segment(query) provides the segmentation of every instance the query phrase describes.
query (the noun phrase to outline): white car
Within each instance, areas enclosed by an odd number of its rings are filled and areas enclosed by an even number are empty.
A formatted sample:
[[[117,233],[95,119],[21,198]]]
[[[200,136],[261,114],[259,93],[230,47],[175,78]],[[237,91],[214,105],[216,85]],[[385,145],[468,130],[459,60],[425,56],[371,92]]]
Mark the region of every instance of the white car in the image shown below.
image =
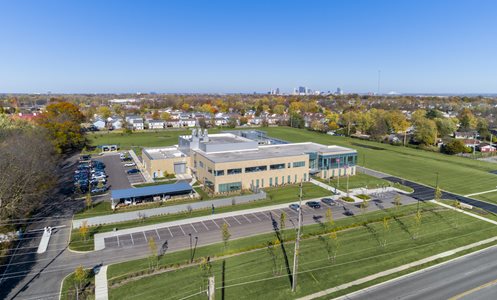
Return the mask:
[[[107,174],[97,173],[92,175],[92,179],[100,179],[108,177],[105,175]]]
[[[132,167],[136,166],[136,164],[132,162],[130,163],[126,163],[125,162],[124,167]]]

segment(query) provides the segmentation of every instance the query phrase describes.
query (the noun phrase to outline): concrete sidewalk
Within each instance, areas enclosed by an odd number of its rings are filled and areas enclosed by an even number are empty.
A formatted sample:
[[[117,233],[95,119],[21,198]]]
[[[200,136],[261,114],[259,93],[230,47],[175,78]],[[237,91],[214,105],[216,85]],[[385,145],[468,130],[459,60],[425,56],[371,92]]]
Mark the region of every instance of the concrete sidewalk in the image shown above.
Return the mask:
[[[236,216],[253,213],[262,212],[278,209],[287,208],[292,203],[299,203],[296,201],[282,204],[262,207],[251,209],[241,210],[230,212],[225,213],[213,214],[205,216],[197,217],[168,222],[136,227],[115,231],[106,232],[102,233],[98,233],[94,235],[94,250],[101,250],[105,248],[105,238],[113,237],[115,236],[140,232],[175,226],[188,224],[203,221],[213,220]],[[321,198],[316,198],[314,199],[309,199],[301,202],[304,204],[310,201],[320,201]]]
[[[95,277],[95,299],[98,300],[108,300],[108,291],[107,270],[107,265],[101,267],[98,273]]]
[[[326,296],[333,293],[359,285],[366,283],[373,280],[407,270],[411,268],[425,264],[443,258],[448,257],[463,251],[497,241],[497,237],[491,238],[474,243],[451,250],[435,255],[407,264],[381,272],[350,282],[328,289],[312,294],[299,298],[299,300],[309,300]],[[399,277],[386,282],[381,283],[375,286],[384,284],[388,282],[402,278],[403,277]],[[347,299],[351,294],[337,298],[340,299]],[[368,288],[352,293],[354,294],[366,291]],[[428,267],[427,269],[423,269],[416,272],[423,272],[429,269]],[[432,267],[437,267],[441,265],[440,263]],[[404,275],[406,276],[414,275],[414,273]],[[463,257],[459,257],[454,259],[459,259]],[[443,264],[453,260],[448,261],[441,264]],[[471,255],[471,253],[466,255]]]

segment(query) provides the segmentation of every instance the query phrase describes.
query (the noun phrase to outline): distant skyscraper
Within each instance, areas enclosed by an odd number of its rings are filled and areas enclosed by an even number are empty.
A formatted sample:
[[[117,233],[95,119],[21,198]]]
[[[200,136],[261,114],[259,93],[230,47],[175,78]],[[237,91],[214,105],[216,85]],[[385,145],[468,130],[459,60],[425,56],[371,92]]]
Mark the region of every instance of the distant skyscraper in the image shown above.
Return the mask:
[[[339,86],[336,91],[336,94],[339,95],[343,95],[343,92],[341,88]]]
[[[298,88],[298,94],[301,95],[305,95],[306,93],[306,89],[307,91],[306,87],[300,86]]]

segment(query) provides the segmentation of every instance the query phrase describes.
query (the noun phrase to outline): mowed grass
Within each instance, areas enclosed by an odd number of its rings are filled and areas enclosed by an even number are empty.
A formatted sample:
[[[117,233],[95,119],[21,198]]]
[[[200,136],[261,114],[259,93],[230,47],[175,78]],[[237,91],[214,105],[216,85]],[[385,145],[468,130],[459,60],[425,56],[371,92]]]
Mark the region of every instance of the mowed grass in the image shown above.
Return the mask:
[[[89,227],[88,239],[84,240],[79,232],[79,229],[73,229],[71,233],[70,249],[77,251],[92,251],[94,247],[93,235],[98,233],[111,231],[115,228],[120,230],[140,226],[162,223],[188,218],[210,215],[212,212],[210,208],[201,210],[195,210],[190,213],[188,212],[148,217],[142,220],[136,220]],[[299,187],[295,184],[266,190],[269,195],[267,199],[254,201],[249,203],[220,207],[215,208],[215,214],[261,207],[298,201],[298,195]],[[309,182],[303,183],[303,199],[308,199],[329,196],[330,192]],[[86,216],[95,216],[87,214]]]
[[[471,198],[473,198],[489,202],[496,203],[497,203],[497,192],[489,192],[491,193],[480,194],[482,195],[471,196]]]
[[[292,267],[294,246],[292,242],[284,244],[284,252],[281,246],[274,247],[274,256],[265,248],[226,258],[224,275],[225,289],[225,299],[286,299],[299,297],[361,278],[385,270],[484,239],[495,236],[497,227],[483,221],[449,210],[423,210],[421,222],[418,227],[413,214],[409,214],[390,220],[388,230],[381,221],[338,232],[338,247],[327,234],[319,238],[305,238],[300,245],[298,288],[294,295],[290,290],[290,277],[287,272],[287,265]],[[154,299],[165,296],[169,299],[179,299],[192,295],[205,289],[206,276],[197,265],[150,276],[147,276],[110,289],[110,299]],[[212,274],[216,280],[216,299],[221,297],[221,284],[223,276],[221,260],[215,260],[212,264]],[[206,294],[201,293],[190,299],[204,299]],[[274,235],[265,237],[270,241],[277,239]],[[403,208],[415,211],[415,205]],[[353,217],[342,220],[344,222],[354,221]],[[333,257],[336,248],[336,260],[330,259],[329,254]],[[356,217],[355,222],[361,222],[363,217]],[[341,219],[335,223],[340,225]],[[425,208],[430,204],[423,204]]]
[[[337,145],[352,148],[358,150],[359,165],[418,182],[431,186],[436,186],[437,171],[439,175],[439,184],[442,189],[461,194],[467,194],[494,189],[497,184],[497,176],[488,172],[497,169],[497,165],[487,162],[415,149],[406,147],[390,145],[344,137],[338,137],[302,129],[295,129],[287,127],[271,127],[262,129],[270,136],[282,139],[291,142],[303,142],[307,141],[330,145]]]

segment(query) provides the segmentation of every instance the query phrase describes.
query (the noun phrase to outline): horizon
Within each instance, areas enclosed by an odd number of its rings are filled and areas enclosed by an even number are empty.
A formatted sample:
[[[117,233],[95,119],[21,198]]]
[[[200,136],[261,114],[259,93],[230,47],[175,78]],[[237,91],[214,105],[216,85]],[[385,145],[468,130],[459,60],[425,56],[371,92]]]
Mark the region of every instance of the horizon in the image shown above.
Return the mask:
[[[162,94],[264,94],[278,87],[282,93],[290,94],[295,87],[302,86],[323,92],[335,92],[339,86],[345,93],[388,95],[391,91],[399,94],[460,95],[488,95],[497,94],[493,80],[497,75],[497,61],[493,58],[497,48],[496,34],[497,22],[492,15],[497,3],[486,0],[475,4],[462,1],[417,1],[413,3],[400,3],[385,0],[372,3],[357,0],[344,2],[317,1],[311,4],[297,1],[254,1],[247,3],[187,1],[134,3],[89,1],[68,3],[57,1],[10,3],[0,3],[5,23],[14,26],[0,28],[0,37],[7,43],[0,50],[0,92],[7,94],[42,94],[50,91],[54,94],[124,94],[156,92]],[[378,74],[381,70],[381,81],[378,89]]]

